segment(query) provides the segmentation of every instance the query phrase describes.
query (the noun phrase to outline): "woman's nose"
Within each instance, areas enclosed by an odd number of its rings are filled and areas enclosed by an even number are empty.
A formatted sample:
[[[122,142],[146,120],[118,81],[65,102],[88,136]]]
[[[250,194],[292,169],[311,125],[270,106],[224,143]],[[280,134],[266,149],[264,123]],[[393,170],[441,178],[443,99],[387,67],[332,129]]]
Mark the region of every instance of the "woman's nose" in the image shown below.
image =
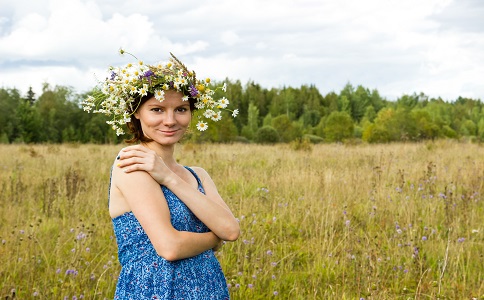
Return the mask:
[[[167,111],[165,114],[164,122],[162,122],[166,125],[172,125],[176,123],[175,115],[174,112]]]

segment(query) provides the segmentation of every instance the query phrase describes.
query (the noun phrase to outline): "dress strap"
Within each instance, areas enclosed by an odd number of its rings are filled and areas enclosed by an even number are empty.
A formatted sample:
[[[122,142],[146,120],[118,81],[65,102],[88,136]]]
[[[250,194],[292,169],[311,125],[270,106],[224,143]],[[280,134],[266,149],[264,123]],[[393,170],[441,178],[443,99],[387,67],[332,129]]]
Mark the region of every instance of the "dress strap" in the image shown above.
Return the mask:
[[[203,193],[205,194],[204,187],[203,189],[202,183],[200,179],[194,170],[187,166],[183,166],[188,170],[189,170],[196,179],[198,184],[198,190]]]
[[[108,189],[108,206],[109,208],[110,200],[110,192],[111,188],[112,176],[113,166],[111,166],[110,173],[110,177]]]

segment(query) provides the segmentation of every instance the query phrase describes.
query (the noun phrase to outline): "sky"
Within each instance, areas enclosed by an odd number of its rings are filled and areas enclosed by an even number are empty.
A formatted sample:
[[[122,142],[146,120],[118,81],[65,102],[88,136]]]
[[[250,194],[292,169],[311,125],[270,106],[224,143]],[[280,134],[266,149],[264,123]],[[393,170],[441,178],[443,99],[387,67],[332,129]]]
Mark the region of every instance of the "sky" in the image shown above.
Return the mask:
[[[474,0],[240,0],[171,1],[161,0],[103,0],[97,1],[75,0],[0,0],[0,88],[17,88],[24,95],[30,86],[39,97],[43,83],[72,87],[77,94],[89,91],[106,75],[109,66],[121,66],[134,61],[132,57],[119,55],[118,51],[121,47],[146,63],[167,61],[171,51],[201,78],[240,80],[243,85],[250,81],[267,88],[299,87],[303,85],[315,85],[323,96],[330,92],[339,93],[347,83],[378,91],[380,95],[388,100],[395,100],[402,96],[422,93],[429,97],[453,101],[460,96],[484,100],[484,1]]]

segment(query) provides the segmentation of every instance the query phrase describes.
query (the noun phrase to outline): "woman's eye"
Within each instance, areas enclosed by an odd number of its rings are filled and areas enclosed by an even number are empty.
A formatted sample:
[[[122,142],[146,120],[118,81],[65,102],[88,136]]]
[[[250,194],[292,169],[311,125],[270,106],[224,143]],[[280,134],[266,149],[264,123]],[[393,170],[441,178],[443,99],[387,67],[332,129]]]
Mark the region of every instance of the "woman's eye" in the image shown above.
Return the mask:
[[[187,108],[183,107],[177,109],[179,110],[177,111],[182,112],[186,112],[187,110]]]
[[[151,111],[158,112],[162,111],[161,110],[161,108],[152,108]]]

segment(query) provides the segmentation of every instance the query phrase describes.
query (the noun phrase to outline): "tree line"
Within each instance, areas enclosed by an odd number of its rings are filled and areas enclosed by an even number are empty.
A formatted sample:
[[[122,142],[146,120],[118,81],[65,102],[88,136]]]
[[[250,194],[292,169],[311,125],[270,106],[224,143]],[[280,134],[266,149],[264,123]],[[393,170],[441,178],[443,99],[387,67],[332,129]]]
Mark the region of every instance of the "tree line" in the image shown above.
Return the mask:
[[[453,101],[445,101],[440,98],[430,98],[422,93],[418,94],[404,95],[393,101],[388,100],[380,96],[378,90],[370,90],[360,85],[355,87],[349,82],[338,93],[333,91],[323,96],[314,85],[303,85],[299,88],[289,87],[267,89],[252,81],[242,84],[239,80],[233,81],[226,79],[227,91],[225,95],[230,101],[230,107],[239,109],[239,115],[234,119],[228,113],[216,124],[209,124],[209,130],[200,133],[192,127],[186,138],[195,142],[228,142],[285,143],[305,139],[313,143],[328,142],[361,141],[371,143],[383,143],[405,141],[420,141],[444,138],[453,139],[465,139],[480,142],[484,141],[484,113],[482,100],[459,97]],[[0,143],[118,143],[123,141],[127,136],[117,136],[106,123],[108,116],[83,112],[80,102],[90,93],[77,93],[73,88],[64,86],[51,86],[45,82],[41,94],[38,98],[31,89],[23,96],[16,88],[0,88]],[[197,118],[196,111],[193,118]]]

